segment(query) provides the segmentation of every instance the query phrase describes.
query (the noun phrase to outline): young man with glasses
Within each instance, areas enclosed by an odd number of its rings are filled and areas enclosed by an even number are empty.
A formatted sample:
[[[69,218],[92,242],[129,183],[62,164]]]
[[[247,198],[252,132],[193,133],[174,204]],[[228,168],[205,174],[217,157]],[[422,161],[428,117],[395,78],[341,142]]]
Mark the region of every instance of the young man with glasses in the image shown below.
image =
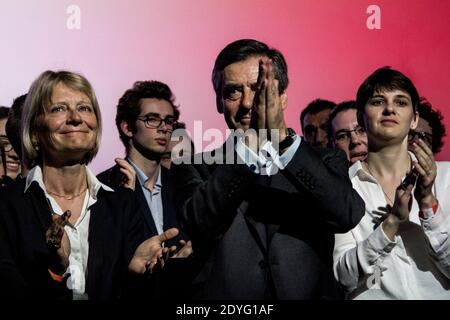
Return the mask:
[[[172,202],[172,189],[169,171],[160,165],[161,156],[165,153],[170,141],[172,131],[178,120],[180,114],[178,108],[174,103],[174,98],[170,89],[166,84],[156,81],[138,81],[121,97],[117,106],[116,124],[121,140],[125,146],[126,154],[125,160],[116,159],[116,165],[98,175],[99,180],[113,188],[124,184],[125,180],[129,179],[126,174],[127,168],[132,167],[136,174],[136,186],[129,186],[134,189],[144,215],[146,237],[151,237],[173,227],[179,228]],[[180,236],[173,242],[178,243]]]
[[[330,112],[329,119],[328,134],[331,147],[345,151],[350,166],[358,160],[364,160],[367,155],[367,138],[365,129],[358,124],[357,117],[357,110],[355,101],[345,101],[339,104]]]

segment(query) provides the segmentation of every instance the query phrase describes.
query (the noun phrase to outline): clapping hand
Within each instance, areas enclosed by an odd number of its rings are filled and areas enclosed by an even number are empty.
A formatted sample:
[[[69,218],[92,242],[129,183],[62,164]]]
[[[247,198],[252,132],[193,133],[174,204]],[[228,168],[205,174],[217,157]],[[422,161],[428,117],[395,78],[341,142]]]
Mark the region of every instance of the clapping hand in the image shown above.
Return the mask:
[[[116,157],[115,161],[119,166],[120,168],[120,172],[124,174],[124,178],[121,182],[121,186],[123,186],[132,190],[135,190],[136,174],[136,173],[132,165],[127,161],[123,159],[117,158]]]
[[[164,242],[165,242],[177,236],[180,231],[174,227],[163,232],[162,234],[154,236],[146,240],[140,244],[136,250],[134,255],[128,267],[129,271],[139,274],[143,274],[147,272],[152,273],[158,269],[156,268],[163,268],[165,260],[164,256],[168,255],[172,252],[176,250],[176,247],[167,248],[162,246]]]
[[[272,129],[279,134],[278,141],[283,141],[286,136],[286,126],[284,118],[283,111],[286,106],[286,94],[282,93],[280,96],[278,85],[279,87],[279,82],[276,77],[275,67],[272,60],[267,58],[260,59],[259,65],[258,80],[257,80],[255,97],[252,109],[251,127],[257,131],[261,129],[266,129],[266,137],[260,137],[260,143],[264,142],[266,139],[271,140],[275,138],[272,135]]]
[[[412,143],[412,149],[417,159],[414,163],[415,169],[417,170],[418,176],[416,188],[414,192],[414,196],[418,203],[421,210],[430,208],[438,202],[432,192],[432,188],[437,175],[437,168],[432,151],[422,139],[418,139]]]

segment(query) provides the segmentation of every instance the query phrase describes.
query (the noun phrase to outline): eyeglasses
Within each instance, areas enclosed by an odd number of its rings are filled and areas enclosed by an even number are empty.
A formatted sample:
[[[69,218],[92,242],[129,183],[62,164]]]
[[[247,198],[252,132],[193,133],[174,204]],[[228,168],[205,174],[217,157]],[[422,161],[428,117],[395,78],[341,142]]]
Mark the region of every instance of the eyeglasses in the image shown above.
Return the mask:
[[[3,135],[0,135],[0,146],[5,150],[3,151],[8,152],[12,150],[13,149],[11,144],[8,139],[7,136]]]
[[[167,129],[171,131],[173,131],[174,127],[175,126],[177,122],[176,121],[173,117],[167,117],[163,119],[159,117],[151,116],[142,116],[137,118],[137,120],[143,121],[146,128],[153,128],[151,129],[159,128],[162,124],[164,122]]]
[[[350,140],[351,138],[351,134],[353,131],[356,135],[356,136],[360,137],[366,134],[366,132],[364,128],[359,126],[352,130],[343,130],[339,131],[339,133],[335,135],[335,141],[342,142],[346,142]]]
[[[431,134],[427,132],[411,130],[410,129],[408,137],[408,141],[411,143],[416,139],[420,138],[421,139],[430,146],[432,146],[433,138],[432,134]]]

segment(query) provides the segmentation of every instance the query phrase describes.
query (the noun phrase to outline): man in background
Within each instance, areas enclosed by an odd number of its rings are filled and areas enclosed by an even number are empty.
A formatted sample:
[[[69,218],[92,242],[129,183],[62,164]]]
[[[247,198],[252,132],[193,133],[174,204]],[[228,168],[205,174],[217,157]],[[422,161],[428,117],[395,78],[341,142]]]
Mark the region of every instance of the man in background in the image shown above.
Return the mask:
[[[327,128],[328,130],[328,118],[331,111],[336,105],[334,102],[328,100],[320,99],[316,99],[308,104],[306,108],[302,111],[300,117],[300,121],[304,138],[309,143],[314,146],[326,148],[328,144]]]
[[[367,155],[367,136],[364,128],[358,124],[357,117],[357,111],[356,102],[352,100],[353,101],[345,101],[339,104],[329,113],[328,138],[330,142],[330,146],[334,148],[343,150],[345,153],[349,162],[349,166],[359,160],[364,160]]]
[[[434,154],[437,154],[441,149],[444,143],[444,138],[446,134],[446,129],[443,123],[443,116],[438,110],[434,110],[432,106],[423,96],[420,100],[418,107],[419,121],[417,126],[414,130],[410,130],[409,139],[410,147],[415,137],[422,138],[432,150]]]

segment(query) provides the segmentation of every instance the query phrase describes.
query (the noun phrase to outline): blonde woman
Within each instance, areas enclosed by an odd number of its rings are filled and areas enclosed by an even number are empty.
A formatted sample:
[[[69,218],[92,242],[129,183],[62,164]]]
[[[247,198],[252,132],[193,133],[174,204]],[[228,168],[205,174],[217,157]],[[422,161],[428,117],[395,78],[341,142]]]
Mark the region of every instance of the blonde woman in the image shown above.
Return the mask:
[[[93,89],[87,79],[78,74],[65,71],[46,71],[35,80],[30,89],[24,107],[22,124],[24,159],[31,169],[26,179],[2,191],[0,195],[0,280],[4,280],[3,294],[15,298],[25,298],[110,299],[123,298],[125,290],[136,276],[154,268],[163,252],[161,243],[176,235],[178,231],[174,229],[143,242],[143,226],[140,213],[131,190],[124,188],[114,190],[99,182],[86,165],[92,160],[98,150],[101,137],[101,118],[99,106]]]

